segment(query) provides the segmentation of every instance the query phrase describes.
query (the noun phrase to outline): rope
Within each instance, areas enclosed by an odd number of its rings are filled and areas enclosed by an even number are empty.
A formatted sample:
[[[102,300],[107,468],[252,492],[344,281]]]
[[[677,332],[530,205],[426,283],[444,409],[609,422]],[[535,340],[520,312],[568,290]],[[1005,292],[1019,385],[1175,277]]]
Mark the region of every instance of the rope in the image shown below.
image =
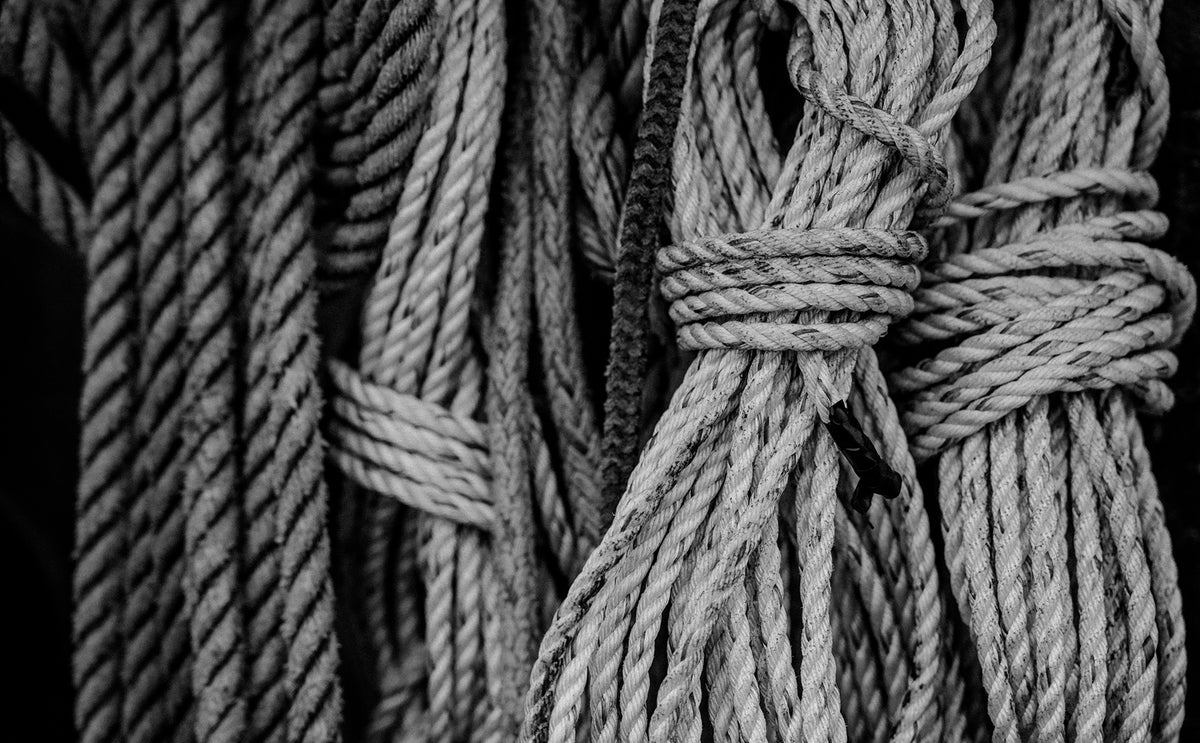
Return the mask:
[[[250,5],[247,24],[257,32],[252,36],[253,78],[247,81],[252,102],[249,153],[253,163],[249,191],[255,207],[247,231],[247,309],[250,351],[246,367],[246,521],[251,534],[245,558],[250,586],[263,589],[248,597],[248,651],[252,659],[249,734],[253,739],[329,741],[338,740],[341,699],[337,676],[329,545],[325,527],[326,495],[322,474],[322,444],[318,430],[320,394],[316,378],[318,355],[315,321],[312,177],[315,163],[310,134],[315,124],[319,22],[315,4],[265,0]]]
[[[690,29],[694,23],[695,3],[665,4],[656,25],[662,39],[656,38],[648,75],[645,113],[640,124],[634,156],[632,182],[628,192],[628,209],[620,226],[617,268],[613,293],[613,321],[610,336],[609,368],[606,377],[603,471],[606,513],[612,513],[636,461],[642,412],[643,382],[648,368],[649,322],[649,301],[652,279],[652,253],[663,226],[663,216],[670,191],[670,168],[671,146],[678,125]]]
[[[132,160],[125,155],[133,149],[131,42],[125,3],[97,1],[88,5],[88,25],[94,35],[89,41],[95,99],[92,127],[96,144],[90,168],[95,189],[91,210],[94,235],[85,252],[88,283],[84,322],[84,380],[81,402],[80,487],[76,507],[73,639],[73,668],[75,691],[75,725],[83,742],[114,740],[123,734],[124,692],[120,671],[126,651],[121,637],[120,614],[111,610],[125,601],[122,568],[128,544],[128,525],[125,516],[132,498],[131,477],[134,448],[135,371],[137,367],[137,266],[133,227],[133,199]]]
[[[379,495],[351,491],[347,498],[372,498],[360,530],[367,543],[362,579],[366,592],[366,639],[377,662],[375,676],[380,696],[370,715],[368,736],[386,739],[419,731],[435,740],[495,737],[484,681],[490,670],[485,639],[498,618],[485,612],[483,597],[487,552],[486,531],[493,519],[485,434],[474,418],[479,412],[483,384],[481,359],[468,332],[504,88],[504,19],[500,5],[492,0],[461,0],[446,7],[436,25],[445,30],[434,79],[428,125],[416,145],[375,278],[365,301],[359,371],[335,363],[332,378],[336,391],[331,429],[334,461],[354,482]],[[417,510],[415,530],[401,531],[398,502]],[[424,587],[424,607],[403,589],[415,571]],[[406,565],[390,565],[396,541],[408,540]],[[415,612],[424,614],[424,628],[413,621]],[[393,574],[405,583],[391,586]]]
[[[899,641],[885,656],[886,726],[896,738],[915,739],[938,735],[937,696],[945,681],[936,571],[913,468],[869,347],[912,303],[900,289],[913,286],[924,245],[910,233],[896,232],[917,207],[918,177],[927,182],[926,201],[936,204],[946,179],[934,145],[986,61],[992,30],[988,7],[968,2],[961,55],[951,8],[934,4],[915,14],[883,4],[859,16],[841,6],[806,7],[793,32],[789,63],[793,81],[810,103],[771,197],[740,191],[755,181],[725,172],[718,154],[752,151],[765,139],[727,121],[692,118],[677,142],[674,232],[686,242],[658,254],[665,287],[679,270],[708,269],[716,276],[695,295],[673,300],[681,346],[701,349],[631,476],[611,527],[578,576],[542,644],[527,700],[523,738],[573,740],[586,702],[592,739],[699,738],[703,718],[746,738],[846,738],[834,666],[830,592],[838,468],[833,440],[819,424],[837,400],[847,398],[884,445],[883,460],[899,473],[905,492],[893,507],[873,506],[876,523],[889,524],[877,537],[859,520],[861,589],[868,597],[882,640]],[[799,672],[793,667],[779,553],[773,531],[782,514],[798,569],[800,613],[789,618],[800,636]],[[698,9],[689,62],[689,86],[706,67],[699,42],[712,22],[719,30],[733,12],[707,1]],[[871,592],[870,561],[861,559],[874,548],[901,581],[892,595],[907,599],[888,624],[890,596]],[[718,238],[699,238],[725,231],[770,202],[760,214],[768,229]],[[650,707],[651,666],[665,661],[665,673]],[[660,627],[666,636],[665,658],[655,650]],[[730,199],[711,188],[731,184]],[[828,81],[847,79],[849,94]],[[766,280],[749,278],[760,265]],[[795,498],[783,496],[793,478]]]
[[[0,1],[0,189],[59,246],[82,256],[87,272],[73,614],[75,721],[81,740],[311,742],[366,741],[949,740],[1179,740],[1183,724],[1186,656],[1179,579],[1138,414],[1167,411],[1177,345],[1196,312],[1196,285],[1182,264],[1152,246],[1168,229],[1149,168],[1164,137],[1169,95],[1157,38],[1161,0],[1035,0],[1028,9],[982,0],[852,2],[385,0]],[[592,295],[614,291],[603,423],[590,384]],[[938,494],[931,511],[916,478],[920,462]],[[332,314],[362,312],[349,333]]]
[[[6,2],[0,5],[0,84],[5,90],[6,105],[0,106],[0,183],[21,210],[40,224],[50,240],[73,254],[81,254],[88,239],[88,184],[82,181],[82,148],[87,139],[89,97],[80,74],[72,67],[60,43],[54,38],[42,9],[32,2]]]
[[[321,66],[326,81],[319,97],[325,126],[334,131],[328,177],[342,207],[327,250],[322,253],[322,269],[333,283],[345,283],[371,270],[379,261],[379,247],[387,241],[390,213],[402,191],[405,171],[421,133],[429,104],[437,58],[435,39],[439,37],[434,2],[405,3],[367,2],[360,9],[358,0],[340,0],[326,16],[325,35],[328,50]]]
[[[1163,236],[1167,221],[1150,208],[1158,197],[1153,179],[1145,173],[1165,130],[1166,81],[1156,45],[1159,5],[1116,2],[1034,3],[981,189],[956,199],[937,226],[961,225],[968,249],[929,266],[915,297],[917,311],[899,332],[903,342],[938,344],[939,350],[893,377],[893,388],[907,396],[904,419],[915,457],[936,459],[951,584],[978,653],[995,739],[1177,740],[1182,722],[1185,654],[1176,573],[1139,426],[1130,405],[1152,412],[1168,409],[1172,397],[1163,380],[1175,371],[1174,346],[1194,315],[1196,285],[1180,263],[1145,244]]]
[[[186,551],[184,584],[193,650],[192,687],[195,694],[195,738],[199,741],[237,740],[245,735],[247,716],[245,609],[240,590],[243,523],[239,505],[239,445],[233,267],[233,165],[230,152],[228,63],[232,49],[226,37],[227,12],[218,0],[197,0],[180,4],[177,37],[180,52],[182,159],[184,225],[181,237],[183,269],[182,303],[185,322],[184,402],[182,448]]]
[[[161,65],[161,59],[176,59],[174,10],[169,2],[137,2],[130,7],[130,33],[134,39],[132,65],[134,148],[132,154],[135,191],[132,227],[136,236],[138,334],[141,345],[135,380],[139,396],[134,412],[133,498],[130,507],[130,551],[124,565],[126,586],[122,621],[126,653],[121,679],[126,689],[123,739],[142,741],[159,740],[185,728],[182,721],[190,713],[189,640],[182,585],[183,526],[179,452],[182,370],[179,351],[182,333],[179,239],[181,214],[178,83],[174,65]]]

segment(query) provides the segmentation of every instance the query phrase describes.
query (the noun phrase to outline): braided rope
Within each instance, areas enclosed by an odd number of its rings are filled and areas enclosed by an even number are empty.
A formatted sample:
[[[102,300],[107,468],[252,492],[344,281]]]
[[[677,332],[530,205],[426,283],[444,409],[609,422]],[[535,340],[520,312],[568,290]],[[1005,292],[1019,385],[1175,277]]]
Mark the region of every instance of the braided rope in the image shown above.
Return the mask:
[[[575,298],[572,253],[570,182],[569,114],[572,80],[578,75],[574,33],[579,9],[573,4],[547,0],[529,6],[533,81],[530,104],[533,111],[531,156],[533,163],[532,195],[534,208],[532,225],[534,310],[538,319],[538,357],[563,475],[562,493],[585,551],[598,542],[601,534],[599,465],[600,461],[600,433],[585,377]]]
[[[1184,660],[1176,578],[1141,435],[1129,405],[1160,412],[1172,404],[1164,381],[1176,368],[1170,351],[1194,315],[1196,286],[1181,264],[1144,244],[1162,236],[1167,222],[1151,210],[1158,189],[1144,172],[1162,137],[1166,83],[1155,44],[1159,3],[1035,3],[995,137],[984,186],[954,201],[937,225],[972,222],[963,232],[968,249],[929,266],[915,295],[916,311],[897,334],[910,344],[937,342],[939,351],[893,377],[893,388],[906,395],[904,420],[915,457],[936,458],[951,585],[978,654],[994,739],[1177,740],[1181,726]],[[1115,73],[1129,77],[1113,91],[1105,82]]]
[[[63,170],[74,163],[73,155],[78,155],[87,141],[89,99],[84,82],[69,63],[59,43],[53,38],[43,9],[33,2],[6,2],[0,5],[0,80],[20,91],[27,99],[12,95],[11,106],[27,102],[37,105],[25,107],[24,114],[44,115],[49,131],[20,131],[6,115],[0,115],[0,183],[19,208],[39,223],[51,241],[71,252],[81,254],[89,239],[86,183],[75,182]],[[26,122],[27,129],[38,124]]]
[[[948,177],[937,156],[941,133],[986,62],[993,27],[985,4],[965,3],[966,35],[958,40],[951,7],[933,3],[914,14],[883,3],[858,12],[841,6],[807,6],[793,31],[789,66],[794,81],[810,103],[771,197],[738,172],[726,172],[723,162],[740,163],[771,140],[727,119],[687,118],[677,143],[675,230],[685,241],[658,254],[665,286],[678,288],[672,306],[682,346],[701,349],[632,475],[612,526],[574,584],[543,643],[529,695],[523,737],[536,740],[573,740],[587,699],[591,729],[597,739],[699,737],[703,718],[750,739],[847,739],[834,666],[831,584],[837,506],[838,460],[831,436],[819,425],[835,401],[846,398],[884,448],[883,458],[900,476],[904,495],[894,506],[871,509],[881,533],[873,536],[865,518],[854,527],[882,575],[901,578],[892,597],[878,590],[882,581],[869,571],[856,579],[883,643],[889,643],[880,679],[890,698],[875,706],[892,738],[913,740],[939,735],[938,697],[946,682],[938,581],[914,469],[872,354],[863,352],[911,303],[900,289],[913,283],[924,245],[912,235],[891,232],[913,215],[924,179],[927,199],[936,203]],[[705,88],[713,62],[697,54],[710,23],[743,27],[728,3],[704,2],[697,12],[688,78]],[[763,549],[763,535],[777,519],[788,526],[797,572],[782,569],[782,550]],[[786,618],[784,602],[759,599],[787,575],[799,597],[799,614]],[[667,667],[651,712],[649,668],[663,659],[653,647],[665,622]],[[768,657],[793,657],[787,624],[799,627],[799,669]],[[767,229],[719,239],[699,236],[746,228],[746,220],[767,221]],[[756,104],[747,100],[712,103],[714,113]],[[791,483],[796,495],[780,503]]]

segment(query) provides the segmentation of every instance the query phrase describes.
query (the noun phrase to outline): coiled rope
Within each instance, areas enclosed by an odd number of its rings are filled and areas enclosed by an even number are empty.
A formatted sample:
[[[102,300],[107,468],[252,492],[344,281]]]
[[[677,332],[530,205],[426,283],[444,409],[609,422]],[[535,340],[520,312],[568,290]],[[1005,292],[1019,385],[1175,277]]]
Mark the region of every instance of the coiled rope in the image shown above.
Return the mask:
[[[505,18],[497,0],[458,0],[438,8],[446,16],[430,22],[443,29],[427,128],[416,145],[364,311],[359,371],[335,364],[332,377],[336,391],[331,429],[334,462],[355,482],[373,492],[347,492],[347,498],[370,499],[357,532],[367,543],[361,578],[366,593],[366,639],[375,658],[379,698],[371,714],[368,733],[372,740],[419,734],[432,740],[493,739],[499,734],[484,680],[498,668],[495,624],[504,620],[486,609],[483,595],[489,579],[488,531],[494,521],[487,444],[479,422],[484,368],[471,328],[471,314],[505,85]]]
[[[1167,98],[1163,65],[1156,46],[1160,2],[1033,2],[982,187],[956,200],[939,224],[963,224],[969,249],[928,267],[915,298],[917,310],[900,331],[900,341],[935,345],[921,362],[894,375],[892,388],[907,396],[904,419],[915,457],[935,459],[950,581],[978,656],[995,740],[1177,740],[1183,716],[1184,672],[1183,628],[1175,566],[1134,405],[1153,412],[1168,408],[1172,398],[1163,381],[1176,367],[1170,352],[1195,312],[1195,284],[1182,265],[1146,244],[1163,236],[1167,222],[1150,208],[1158,198],[1154,181],[1145,173],[1164,135]]]
[[[91,117],[92,237],[85,251],[90,279],[86,306],[82,462],[76,549],[76,715],[82,740],[334,740],[339,737],[340,711],[322,472],[313,287],[312,136],[315,106],[317,14],[297,3],[254,3],[242,17],[213,0],[147,3],[96,3],[88,6],[89,52],[95,101]],[[255,27],[251,48],[242,55],[244,116],[230,116],[235,32]],[[251,219],[239,222],[232,200],[240,196]],[[245,337],[234,319],[235,306],[246,320]],[[233,261],[233,244],[243,245],[241,266]]]
[[[924,242],[903,230],[921,195],[934,207],[947,185],[936,142],[986,62],[993,29],[988,5],[967,2],[961,52],[950,5],[848,7],[806,4],[793,29],[788,72],[809,103],[772,195],[754,198],[753,180],[726,170],[719,156],[753,150],[744,129],[727,120],[693,119],[677,141],[675,234],[688,242],[660,251],[658,262],[681,346],[700,351],[633,473],[612,525],[576,580],[543,642],[528,698],[523,737],[534,740],[573,740],[586,708],[592,739],[696,739],[706,719],[717,737],[847,739],[836,667],[831,583],[836,529],[869,612],[863,620],[883,643],[878,692],[864,692],[857,709],[880,716],[887,733],[902,740],[936,736],[942,720],[937,710],[946,680],[937,577],[915,474],[870,347],[894,319],[908,313]],[[880,534],[838,508],[839,467],[832,437],[822,425],[834,403],[848,398],[903,483],[901,499],[870,509]],[[699,41],[710,23],[726,24],[737,6],[705,1],[697,12],[688,79],[709,83]],[[722,237],[699,237],[744,228],[739,217],[755,215],[768,227]],[[652,682],[651,667],[665,661],[665,674]],[[883,574],[899,584],[881,592]]]

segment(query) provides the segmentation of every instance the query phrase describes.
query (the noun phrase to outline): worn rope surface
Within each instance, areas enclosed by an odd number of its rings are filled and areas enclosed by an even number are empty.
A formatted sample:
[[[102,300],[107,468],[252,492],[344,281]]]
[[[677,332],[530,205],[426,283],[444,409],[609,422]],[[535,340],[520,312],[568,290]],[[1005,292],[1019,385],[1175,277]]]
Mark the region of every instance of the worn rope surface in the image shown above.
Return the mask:
[[[1195,307],[1195,284],[1180,263],[1144,244],[1162,237],[1166,219],[1152,210],[1158,188],[1145,172],[1163,137],[1168,92],[1156,42],[1159,2],[1033,2],[981,188],[954,201],[939,225],[963,224],[967,249],[930,266],[915,297],[918,309],[901,330],[902,341],[939,344],[927,359],[893,377],[893,388],[907,396],[904,419],[916,457],[938,459],[939,494],[951,584],[980,662],[989,720],[973,720],[975,734],[994,724],[994,740],[1177,740],[1182,721],[1184,685],[1183,628],[1175,567],[1134,406],[1157,412],[1169,407],[1172,396],[1162,380],[1175,370],[1175,358],[1168,350],[1187,327]]]
[[[909,740],[936,734],[943,720],[937,709],[945,677],[937,582],[919,490],[870,348],[892,320],[907,313],[924,242],[911,233],[894,231],[911,217],[921,192],[935,205],[947,183],[935,143],[986,61],[992,30],[989,7],[966,3],[967,30],[961,53],[950,6],[933,3],[912,14],[895,5],[807,7],[793,29],[788,72],[810,104],[782,167],[745,156],[771,141],[725,117],[756,102],[739,100],[710,77],[753,66],[700,42],[711,27],[737,22],[737,3],[704,2],[697,14],[688,77],[696,99],[712,93],[713,116],[695,116],[677,141],[675,234],[688,242],[660,251],[659,264],[682,346],[700,351],[636,468],[608,533],[577,579],[542,645],[527,703],[524,738],[573,740],[586,709],[592,739],[695,739],[706,719],[718,737],[847,739],[833,650],[832,563],[839,477],[834,443],[820,424],[835,401],[849,398],[885,447],[884,457],[903,477],[905,491],[895,507],[874,507],[874,520],[894,525],[876,537],[859,526],[837,528],[860,571],[852,580],[872,599],[866,619],[892,647],[883,649],[882,703],[867,693],[882,734]],[[867,556],[876,548],[909,590],[887,596],[867,590],[880,580]],[[780,167],[774,194],[767,194],[735,167]],[[652,665],[666,661],[654,704],[649,704]],[[702,237],[765,223],[766,229],[719,237]],[[666,651],[656,650],[660,630],[666,632]],[[793,641],[799,651],[799,669],[792,663]]]

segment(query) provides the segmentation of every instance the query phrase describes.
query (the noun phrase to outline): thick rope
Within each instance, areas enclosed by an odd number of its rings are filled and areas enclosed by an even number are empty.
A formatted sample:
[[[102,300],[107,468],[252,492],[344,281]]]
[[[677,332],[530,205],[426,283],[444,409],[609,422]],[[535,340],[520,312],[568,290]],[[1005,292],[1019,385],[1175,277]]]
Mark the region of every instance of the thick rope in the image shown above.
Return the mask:
[[[994,141],[983,187],[954,201],[940,224],[968,223],[969,249],[930,266],[916,295],[917,311],[901,333],[911,343],[936,342],[941,350],[894,377],[894,389],[907,395],[905,422],[915,456],[936,459],[951,584],[978,654],[995,740],[1177,740],[1182,720],[1184,685],[1183,628],[1174,563],[1132,403],[1152,412],[1168,408],[1172,397],[1163,380],[1176,368],[1170,351],[1194,315],[1195,285],[1182,264],[1145,244],[1162,237],[1166,219],[1151,210],[1158,189],[1146,173],[1165,129],[1166,81],[1156,47],[1159,3],[1106,2],[1034,3]]]
[[[226,35],[227,13],[220,0],[190,0],[180,5],[177,37],[180,50],[182,161],[184,183],[182,248],[184,316],[186,320],[183,441],[183,489],[186,514],[186,564],[184,577],[193,652],[192,686],[195,697],[195,738],[200,742],[237,740],[244,736],[247,716],[246,655],[240,561],[243,523],[239,503],[239,421],[235,383],[237,369],[233,277],[233,169],[228,121],[230,88],[227,68],[233,52]]]
[[[137,268],[133,221],[134,201],[132,159],[126,156],[134,147],[132,119],[132,46],[125,3],[98,0],[87,7],[95,103],[92,126],[96,144],[90,167],[95,190],[92,206],[93,238],[85,253],[88,283],[84,323],[84,383],[81,402],[81,457],[80,490],[76,506],[74,594],[74,643],[75,722],[81,741],[87,743],[112,740],[122,736],[124,695],[120,672],[125,652],[120,630],[120,614],[112,609],[125,602],[121,568],[126,555],[128,526],[125,517],[130,503],[134,441],[135,375],[138,354],[136,282]]]
[[[903,494],[895,507],[874,507],[875,521],[890,525],[871,546],[907,573],[910,601],[896,617],[886,603],[872,602],[881,638],[902,643],[886,654],[884,682],[893,696],[883,709],[891,736],[921,740],[939,730],[938,699],[945,680],[937,582],[920,495],[896,420],[869,348],[892,320],[908,312],[923,244],[913,233],[892,232],[912,215],[923,178],[928,202],[936,203],[946,179],[935,142],[986,62],[992,29],[988,8],[968,2],[961,55],[951,9],[934,3],[915,15],[884,5],[857,16],[849,8],[810,6],[794,30],[789,72],[810,104],[772,196],[753,198],[753,180],[723,170],[719,156],[765,141],[728,122],[697,117],[678,142],[674,231],[689,242],[660,251],[659,264],[682,346],[701,350],[635,470],[609,531],[577,579],[544,640],[528,698],[524,738],[573,740],[586,703],[593,739],[698,738],[703,720],[746,739],[846,738],[834,666],[830,590],[838,466],[833,440],[820,424],[836,401],[848,398],[885,444],[883,457],[900,474]],[[710,23],[724,24],[732,12],[711,1],[698,10],[690,69],[710,70],[696,51]],[[783,587],[784,576],[800,596],[801,613],[789,621],[801,634],[799,669],[794,668]],[[783,569],[772,528],[781,518],[791,534],[798,574]],[[769,229],[719,238],[698,238],[733,227],[756,206]],[[650,668],[664,659],[667,667],[652,709]],[[677,295],[669,288],[676,277],[699,284]],[[665,658],[654,647],[664,622],[667,642]],[[825,81],[845,79],[854,97]],[[861,591],[872,585],[870,570],[858,580]],[[794,479],[795,498],[782,496]],[[731,185],[728,196],[711,189]]]
[[[333,626],[333,602],[328,535],[325,528],[326,492],[322,474],[322,444],[318,429],[320,394],[316,378],[319,355],[314,328],[316,255],[312,241],[314,154],[311,138],[315,125],[319,20],[316,4],[266,0],[251,4],[246,22],[253,29],[251,54],[249,156],[253,168],[248,186],[253,209],[247,232],[249,355],[246,371],[246,516],[251,535],[246,563],[251,583],[261,582],[248,601],[248,633],[251,682],[258,698],[251,697],[248,735],[263,740],[333,741],[339,738],[341,695],[336,674],[337,650]]]

